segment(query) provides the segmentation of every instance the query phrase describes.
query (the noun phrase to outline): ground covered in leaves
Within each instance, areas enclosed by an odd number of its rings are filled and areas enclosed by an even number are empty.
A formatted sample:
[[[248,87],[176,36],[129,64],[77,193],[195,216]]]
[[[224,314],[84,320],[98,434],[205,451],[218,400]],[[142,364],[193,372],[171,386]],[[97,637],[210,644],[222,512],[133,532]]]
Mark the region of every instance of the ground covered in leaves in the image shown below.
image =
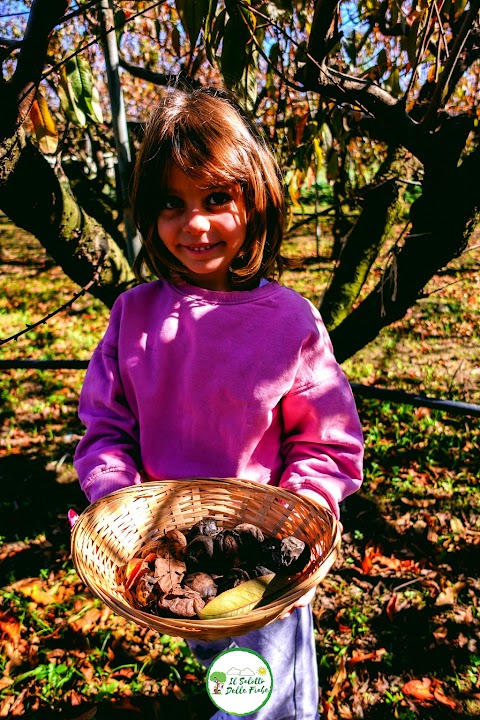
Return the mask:
[[[366,476],[363,490],[344,504],[342,556],[318,590],[314,606],[324,718],[427,720],[480,717],[480,582],[478,575],[480,533],[478,480],[480,435],[478,418],[357,398],[366,440]],[[81,431],[75,412],[83,370],[0,370],[0,670],[0,717],[77,718],[168,718],[206,720],[214,712],[205,690],[204,673],[182,640],[139,629],[108,611],[80,582],[70,562],[67,510],[86,507],[72,468],[72,454]],[[479,348],[478,333],[480,253],[473,240],[468,253],[430,283],[429,294],[404,318],[344,366],[351,380],[478,403]],[[41,318],[68,299],[76,289],[56,268],[33,238],[14,229],[3,218],[0,239],[0,337],[6,337]],[[87,296],[34,331],[0,347],[0,358],[88,358],[105,327],[107,311]],[[326,261],[313,257],[303,270],[288,274],[285,281],[313,299],[319,295],[318,279],[329,270]]]

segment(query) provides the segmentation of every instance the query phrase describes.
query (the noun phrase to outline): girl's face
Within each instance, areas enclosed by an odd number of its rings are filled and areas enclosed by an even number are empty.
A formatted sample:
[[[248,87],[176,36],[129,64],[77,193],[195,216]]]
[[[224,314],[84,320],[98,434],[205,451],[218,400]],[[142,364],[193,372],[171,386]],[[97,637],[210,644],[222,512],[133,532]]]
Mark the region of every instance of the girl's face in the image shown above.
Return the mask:
[[[233,184],[209,186],[201,180],[191,178],[174,165],[169,173],[167,190],[157,222],[158,233],[165,246],[187,269],[190,282],[202,288],[219,291],[227,291],[231,289],[229,282],[229,267],[243,245],[246,235],[247,222],[245,203],[240,186]]]

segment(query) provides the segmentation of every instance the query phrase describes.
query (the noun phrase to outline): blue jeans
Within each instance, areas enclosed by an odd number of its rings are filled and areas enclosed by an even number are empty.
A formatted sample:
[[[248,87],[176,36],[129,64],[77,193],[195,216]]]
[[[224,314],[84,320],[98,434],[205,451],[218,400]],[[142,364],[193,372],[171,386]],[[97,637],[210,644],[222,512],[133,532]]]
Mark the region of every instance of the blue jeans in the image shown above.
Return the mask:
[[[298,608],[286,619],[276,621],[262,628],[243,635],[210,642],[188,641],[189,646],[199,662],[208,667],[218,655],[226,649],[237,647],[250,649],[260,654],[269,664],[273,677],[273,688],[271,696],[265,705],[256,712],[243,716],[248,720],[319,720],[318,708],[319,700],[317,664],[311,606]],[[233,720],[238,717],[219,710],[212,716],[211,720]]]

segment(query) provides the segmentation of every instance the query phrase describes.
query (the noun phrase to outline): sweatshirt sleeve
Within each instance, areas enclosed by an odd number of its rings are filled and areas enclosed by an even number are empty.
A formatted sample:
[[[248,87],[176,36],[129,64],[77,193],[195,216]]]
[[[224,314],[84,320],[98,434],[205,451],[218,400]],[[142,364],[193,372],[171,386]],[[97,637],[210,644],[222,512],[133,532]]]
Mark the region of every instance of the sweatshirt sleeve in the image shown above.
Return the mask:
[[[282,408],[284,431],[282,450],[284,469],[280,482],[281,486],[294,492],[306,495],[320,504],[329,508],[339,517],[339,503],[347,496],[358,490],[362,482],[363,440],[360,422],[349,382],[334,357],[330,340],[319,315],[316,321],[316,331],[311,333],[300,354],[296,380],[292,388],[282,399]]]
[[[75,452],[74,465],[79,477],[80,485],[88,500],[92,502],[113,491],[142,481],[139,471],[139,436],[137,419],[126,401],[119,368],[117,346],[119,314],[114,305],[109,326],[105,335],[94,352],[87,370],[79,401],[79,417],[87,429]]]

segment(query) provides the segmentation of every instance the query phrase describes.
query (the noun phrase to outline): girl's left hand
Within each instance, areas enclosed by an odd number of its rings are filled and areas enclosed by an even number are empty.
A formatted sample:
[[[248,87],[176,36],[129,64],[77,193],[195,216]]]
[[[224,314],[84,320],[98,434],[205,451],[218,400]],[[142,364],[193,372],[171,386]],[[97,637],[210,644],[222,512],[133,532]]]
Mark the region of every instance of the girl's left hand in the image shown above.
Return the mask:
[[[290,616],[294,609],[297,608],[304,607],[310,604],[314,597],[316,590],[316,586],[298,600],[288,611],[281,615],[278,619],[281,620],[286,618]]]

